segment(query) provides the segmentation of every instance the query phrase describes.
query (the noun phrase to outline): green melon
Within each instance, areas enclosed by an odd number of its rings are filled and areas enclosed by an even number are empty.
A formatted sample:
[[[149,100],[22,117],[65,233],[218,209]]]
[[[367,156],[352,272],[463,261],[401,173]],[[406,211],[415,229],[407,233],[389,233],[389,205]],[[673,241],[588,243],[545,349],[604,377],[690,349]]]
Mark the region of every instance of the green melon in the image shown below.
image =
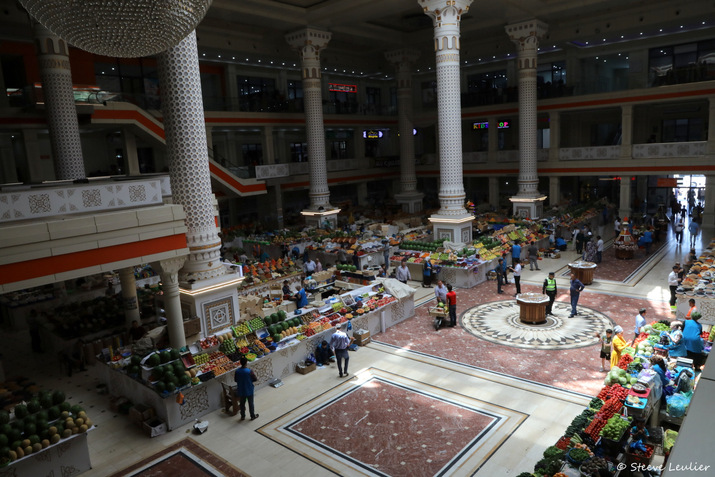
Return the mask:
[[[24,431],[25,435],[29,435],[36,434],[37,430],[37,427],[35,423],[30,422],[25,425]]]
[[[145,365],[150,368],[153,368],[161,364],[161,360],[159,354],[155,353],[154,353],[145,361]]]
[[[130,364],[133,365],[137,365],[137,366],[141,364],[141,357],[138,355],[135,354],[131,356],[130,360]]]
[[[49,424],[47,420],[42,419],[38,419],[36,426],[37,432],[40,433],[48,429],[49,428]]]
[[[167,350],[165,350],[160,352],[160,361],[162,364],[165,363],[169,362],[171,359],[171,355],[169,351]]]
[[[48,409],[48,420],[54,420],[58,418],[59,418],[61,412],[59,408],[59,406],[52,406],[52,407]]]
[[[279,309],[278,314],[281,320],[285,319],[287,315],[285,311],[284,310],[280,310]]]
[[[40,404],[43,409],[49,409],[53,404],[52,398],[52,394],[48,392],[42,392],[39,396],[39,400]]]
[[[83,411],[83,409],[81,406],[77,405],[73,405],[72,407],[71,405],[70,411],[73,416],[77,416],[79,413]]]
[[[57,390],[52,393],[52,400],[53,404],[60,404],[64,402],[65,402],[65,394],[61,390]]]
[[[153,376],[157,378],[157,379],[161,379],[161,377],[165,374],[165,370],[164,366],[159,366],[154,368],[153,368],[152,372]]]
[[[0,410],[0,425],[8,424],[10,420],[10,417],[8,412],[4,410]]]
[[[170,356],[171,360],[176,360],[180,358],[180,353],[178,349],[172,348],[170,351]]]
[[[71,406],[69,402],[65,401],[63,403],[62,401],[59,405],[60,412],[65,412],[65,411],[69,412],[71,408]]]
[[[24,421],[20,420],[16,420],[10,423],[10,426],[11,424],[13,430],[17,430],[21,433],[24,429]]]
[[[33,434],[28,437],[28,438],[31,444],[33,445],[40,442],[40,439],[38,435],[34,434]]]
[[[12,428],[9,423],[5,424],[0,425],[0,434],[3,434],[8,435],[12,429]]]
[[[280,342],[282,338],[281,338],[280,334],[274,334],[273,337],[272,336],[274,342],[276,343]]]
[[[154,383],[154,388],[156,391],[156,392],[161,394],[166,388],[165,384],[161,381]]]
[[[7,435],[3,434],[0,434],[0,447],[3,447],[8,445],[9,444],[9,440]]]
[[[22,405],[18,405],[14,407],[15,416],[16,418],[21,419],[27,416],[28,414],[28,410],[26,406]]]
[[[272,317],[272,315],[268,315],[263,318],[263,322],[264,321],[266,325],[270,326],[273,322]]]
[[[9,456],[9,453],[10,449],[7,445],[1,446],[0,447],[0,456],[4,457]]]
[[[270,315],[270,317],[273,323],[276,323],[282,320],[279,314],[278,313],[274,313]]]
[[[285,321],[281,323],[282,331],[286,331],[290,326],[288,322],[286,321]]]
[[[184,386],[190,384],[191,380],[188,376],[184,374],[185,375],[180,376],[178,381],[180,386]]]
[[[13,449],[18,449],[16,448],[21,447],[22,443],[21,440],[17,439],[19,440],[12,441],[12,444],[9,446]]]
[[[176,383],[172,381],[166,383],[166,391],[171,392],[173,392],[176,388]]]
[[[173,374],[174,372],[174,366],[170,364],[166,364],[168,365],[163,366],[163,371],[164,375]]]
[[[42,410],[37,413],[37,420],[38,422],[42,420],[47,421],[49,417],[49,414],[47,410]]]
[[[22,435],[20,430],[13,428],[9,434],[8,432],[8,439],[11,441],[18,441],[20,440]],[[13,446],[13,448],[20,447],[18,446]]]

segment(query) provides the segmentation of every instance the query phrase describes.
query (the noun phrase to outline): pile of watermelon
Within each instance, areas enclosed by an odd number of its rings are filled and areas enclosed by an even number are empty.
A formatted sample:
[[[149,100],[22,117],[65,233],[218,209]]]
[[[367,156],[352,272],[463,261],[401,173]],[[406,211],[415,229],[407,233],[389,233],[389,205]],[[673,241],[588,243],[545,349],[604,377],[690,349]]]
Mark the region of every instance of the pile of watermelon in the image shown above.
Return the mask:
[[[299,327],[302,323],[300,318],[292,318],[287,320],[280,322],[276,324],[272,324],[268,326],[268,330],[274,342],[277,343],[281,341],[280,333],[292,327]]]
[[[87,417],[83,409],[77,405],[73,406],[65,400],[65,394],[61,391],[57,390],[53,392],[42,391],[35,395],[25,405],[21,404],[16,405],[14,409],[14,420],[10,421],[10,414],[6,411],[0,409],[0,465],[4,465],[27,455],[39,452],[43,449],[75,434],[86,431],[92,427],[92,422]]]
[[[287,316],[286,312],[284,310],[280,310],[265,317],[264,318],[265,325],[269,326],[273,324],[277,324],[285,320]]]

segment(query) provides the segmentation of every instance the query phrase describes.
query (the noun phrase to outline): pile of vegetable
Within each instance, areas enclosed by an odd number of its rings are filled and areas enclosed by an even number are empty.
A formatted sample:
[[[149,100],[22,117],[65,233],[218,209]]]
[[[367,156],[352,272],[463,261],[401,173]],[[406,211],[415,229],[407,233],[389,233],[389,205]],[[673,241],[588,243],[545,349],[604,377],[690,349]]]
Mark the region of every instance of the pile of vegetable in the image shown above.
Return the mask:
[[[571,437],[583,430],[590,422],[595,412],[589,409],[585,409],[579,416],[575,417],[565,431],[564,436]]]
[[[571,461],[579,463],[583,462],[590,458],[591,454],[586,449],[578,448],[574,448],[569,451],[568,455]]]
[[[601,457],[596,457],[583,464],[580,468],[581,474],[591,477],[598,477],[600,468],[606,469],[610,466],[607,461]]]
[[[604,427],[601,432],[601,436],[608,439],[615,441],[619,441],[623,435],[625,431],[629,426],[632,418],[625,419],[618,415],[614,415],[609,419]]]
[[[625,368],[633,361],[632,357],[623,368],[619,367],[614,367],[607,375],[604,381],[604,385],[608,386],[616,383],[622,385],[620,386],[625,386],[629,384],[633,384],[637,382],[637,378],[631,376],[627,373]],[[602,399],[604,398],[598,396]]]

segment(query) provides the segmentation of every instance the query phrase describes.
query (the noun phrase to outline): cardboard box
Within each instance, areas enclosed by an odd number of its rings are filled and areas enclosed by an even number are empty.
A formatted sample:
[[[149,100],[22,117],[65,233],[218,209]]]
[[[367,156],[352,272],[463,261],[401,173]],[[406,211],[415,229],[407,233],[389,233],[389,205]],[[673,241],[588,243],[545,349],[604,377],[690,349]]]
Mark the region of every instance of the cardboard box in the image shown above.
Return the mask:
[[[354,332],[353,336],[355,340],[355,343],[359,346],[364,346],[370,342],[371,338],[370,331],[366,330],[359,330]]]
[[[155,437],[167,433],[167,427],[166,423],[162,420],[156,417],[151,419],[144,422],[142,427],[145,433],[150,437]]]
[[[145,421],[151,420],[155,415],[154,409],[148,406],[141,404],[135,404],[129,411],[129,418],[132,422],[141,427]]]
[[[129,402],[128,398],[127,398],[123,396],[113,396],[111,397],[110,398],[110,410],[113,412],[119,412],[120,407],[126,406]]]
[[[306,366],[303,364],[298,364],[296,367],[296,371],[300,374],[307,374],[315,370],[316,368],[316,364],[314,363],[309,364],[311,365]]]

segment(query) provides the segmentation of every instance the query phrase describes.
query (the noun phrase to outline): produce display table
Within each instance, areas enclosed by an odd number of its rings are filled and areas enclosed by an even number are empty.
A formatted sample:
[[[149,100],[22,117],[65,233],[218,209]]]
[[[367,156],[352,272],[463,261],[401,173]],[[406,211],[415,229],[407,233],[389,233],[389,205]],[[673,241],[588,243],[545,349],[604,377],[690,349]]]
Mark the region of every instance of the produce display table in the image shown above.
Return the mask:
[[[550,298],[547,295],[539,293],[523,293],[516,296],[516,301],[520,308],[520,320],[525,323],[534,324],[544,323],[546,320],[546,314],[545,310]]]
[[[460,268],[447,266],[443,266],[437,276],[432,276],[432,283],[435,284],[438,279],[457,288],[471,288],[485,281],[486,281],[486,272],[496,266],[496,260],[489,262],[484,262],[464,268]],[[423,279],[423,263],[417,263],[407,262],[407,266],[410,271],[412,280],[421,282]],[[393,260],[391,262],[392,267],[398,267],[401,262]]]
[[[0,476],[59,476],[76,475],[91,469],[91,465],[87,437],[87,433],[78,433],[58,443],[14,461],[7,466],[0,469]]]
[[[593,276],[594,272],[597,267],[597,264],[590,262],[582,261],[578,261],[573,263],[569,263],[568,265],[572,273],[574,273],[577,279],[581,281],[585,285],[591,285],[593,282]]]
[[[150,386],[104,363],[103,370],[103,379],[112,395],[127,397],[133,404],[142,404],[154,408],[158,418],[165,422],[169,430],[182,426],[222,407],[223,383],[234,385],[234,372],[230,371],[202,383],[182,389],[184,396],[184,405],[177,404],[174,392],[164,397],[155,392]],[[265,387],[272,379],[283,378],[295,372],[297,364],[305,360],[323,340],[329,340],[336,328],[330,328],[300,340],[293,338],[281,341],[276,351],[249,363],[249,367],[254,371],[258,379],[255,384],[257,388]],[[357,315],[351,320],[354,331],[367,330],[372,335],[382,332],[414,315],[414,290],[407,287],[396,294],[388,290],[397,300],[371,312]],[[349,293],[359,295],[373,287],[362,287]],[[405,287],[395,280],[387,280],[400,287]],[[289,315],[290,318],[301,315]],[[305,314],[311,311],[307,308]]]

